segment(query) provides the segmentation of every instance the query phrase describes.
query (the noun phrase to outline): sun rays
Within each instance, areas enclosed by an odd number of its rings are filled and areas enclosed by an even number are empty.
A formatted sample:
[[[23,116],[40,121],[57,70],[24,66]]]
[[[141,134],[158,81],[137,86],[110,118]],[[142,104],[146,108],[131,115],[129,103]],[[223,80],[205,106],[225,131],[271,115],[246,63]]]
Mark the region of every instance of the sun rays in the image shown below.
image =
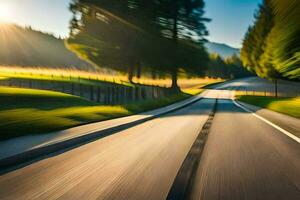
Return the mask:
[[[6,23],[11,22],[13,15],[12,15],[13,13],[11,4],[7,3],[0,2],[0,23]]]

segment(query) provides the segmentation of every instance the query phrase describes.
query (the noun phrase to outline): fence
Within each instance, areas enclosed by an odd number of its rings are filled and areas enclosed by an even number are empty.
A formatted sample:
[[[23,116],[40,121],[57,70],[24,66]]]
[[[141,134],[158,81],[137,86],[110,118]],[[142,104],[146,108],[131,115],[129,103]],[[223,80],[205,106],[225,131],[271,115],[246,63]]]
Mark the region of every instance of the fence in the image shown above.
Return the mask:
[[[45,80],[25,79],[11,78],[13,79],[0,80],[0,85],[3,86],[23,88],[39,89],[55,91],[75,95],[93,101],[106,105],[127,104],[136,101],[156,99],[164,97],[171,94],[173,92],[169,89],[155,86],[146,86],[142,85],[128,86],[119,84],[107,83],[102,82],[94,81],[94,84],[90,81],[87,82],[84,80],[74,82]]]

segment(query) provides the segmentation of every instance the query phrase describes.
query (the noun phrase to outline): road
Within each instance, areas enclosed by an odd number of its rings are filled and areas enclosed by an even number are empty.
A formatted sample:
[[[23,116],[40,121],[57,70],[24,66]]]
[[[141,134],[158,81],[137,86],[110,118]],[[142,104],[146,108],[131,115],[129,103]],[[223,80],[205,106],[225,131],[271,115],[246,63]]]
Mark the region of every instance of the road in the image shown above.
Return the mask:
[[[268,97],[269,96],[274,96],[275,90],[275,85],[273,82],[257,77],[249,77],[251,78],[246,78],[234,80],[234,81],[227,84],[224,84],[218,88],[221,89],[228,89],[228,88],[236,90],[245,91],[247,90],[247,92],[252,93],[253,91],[258,92],[267,92]],[[278,80],[277,88],[278,92],[278,96],[286,97],[295,96],[300,96],[300,82],[295,82],[284,80]]]
[[[233,93],[227,90],[209,90],[203,94],[204,99],[190,106],[156,119],[144,123],[85,145],[53,155],[21,168],[2,175],[0,179],[0,199],[156,199],[166,199],[171,187],[182,164],[214,105],[215,98],[219,98],[217,109],[207,141],[196,172],[193,186],[190,195],[190,199],[300,199],[300,145],[296,142],[273,127],[235,105],[231,100]]]
[[[296,142],[277,130],[234,105],[230,100],[219,100],[218,111],[214,119],[204,151],[202,155],[196,177],[192,199],[276,199],[300,199],[300,145]]]

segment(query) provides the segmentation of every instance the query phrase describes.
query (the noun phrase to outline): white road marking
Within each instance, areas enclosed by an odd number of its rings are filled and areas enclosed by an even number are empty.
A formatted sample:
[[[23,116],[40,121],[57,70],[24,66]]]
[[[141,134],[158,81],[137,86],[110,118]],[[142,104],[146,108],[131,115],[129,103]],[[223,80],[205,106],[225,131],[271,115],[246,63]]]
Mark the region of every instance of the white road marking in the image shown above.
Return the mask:
[[[250,113],[254,116],[268,124],[281,132],[294,140],[299,143],[300,143],[300,138],[299,138],[291,133],[287,131],[273,123],[266,119],[258,115],[252,111],[246,108],[240,104],[238,103],[233,99],[232,98],[233,103],[240,108]]]

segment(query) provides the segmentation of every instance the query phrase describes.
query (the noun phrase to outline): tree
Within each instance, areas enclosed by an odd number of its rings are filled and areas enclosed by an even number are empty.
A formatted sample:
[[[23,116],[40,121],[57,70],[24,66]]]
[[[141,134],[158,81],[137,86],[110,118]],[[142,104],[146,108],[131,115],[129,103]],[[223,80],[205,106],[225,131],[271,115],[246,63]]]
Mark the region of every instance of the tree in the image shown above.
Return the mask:
[[[198,41],[198,56],[202,55],[203,61],[207,60],[207,56],[203,47],[204,37],[208,35],[208,31],[206,30],[205,23],[211,20],[203,17],[204,13],[204,0],[161,0],[157,1],[156,8],[156,18],[156,22],[161,30],[161,33],[163,37],[171,39],[177,46],[180,40],[186,41],[188,43]],[[177,50],[181,48],[175,47],[171,53],[170,51],[170,56],[173,61],[170,65],[172,78],[172,88],[176,90],[178,89],[177,80],[177,76],[179,68],[185,65],[184,61],[188,60],[188,55],[185,59],[181,59],[182,54]],[[191,65],[188,67],[183,68],[188,71],[193,69],[194,65]],[[191,57],[194,59],[197,57]],[[202,62],[203,65],[206,62]]]
[[[263,60],[263,54],[265,50],[266,46],[266,40],[273,26],[273,13],[271,4],[271,0],[264,0],[262,5],[259,6],[259,9],[255,16],[256,21],[253,27],[249,28],[247,33],[246,33],[245,37],[241,51],[241,57],[244,64],[248,69],[251,69],[256,72],[260,76],[262,77],[275,78],[270,76],[273,74],[274,67],[266,64]]]
[[[259,10],[255,18],[255,24],[251,27],[249,29],[245,36],[243,43],[243,47],[241,51],[241,58],[244,65],[246,67],[257,73],[257,75],[274,80],[281,77],[292,79],[300,79],[300,72],[299,68],[300,62],[300,41],[299,37],[300,31],[300,1],[294,0],[288,0],[284,1],[278,0],[264,0],[262,5],[260,5]]]
[[[277,0],[272,0],[272,5],[274,16],[274,26],[271,31],[268,38],[266,52],[271,55],[271,61],[275,68],[281,76],[291,79],[300,79],[300,40],[299,36],[300,32],[300,1],[294,0],[287,0],[283,1]]]
[[[155,69],[155,71],[162,71],[173,74],[173,89],[178,91],[177,80],[177,75],[180,68],[190,73],[195,73],[200,74],[203,70],[208,57],[202,43],[203,38],[207,33],[203,22],[209,20],[202,18],[204,4],[202,0],[169,1],[161,0],[113,0],[100,0],[96,1],[88,0],[74,0],[70,7],[74,17],[71,23],[71,37],[68,42],[72,49],[82,54],[82,56],[102,67],[110,67],[127,73],[130,81],[132,78],[134,69],[149,68]],[[169,30],[171,30],[171,34],[167,35]]]
[[[215,53],[211,54],[210,55],[210,59],[209,66],[206,71],[206,76],[214,78],[219,78],[228,79],[239,78],[248,76],[252,75],[248,70],[244,69],[242,64],[241,61],[237,55],[233,55],[224,59],[219,55]]]
[[[134,14],[136,12],[130,11],[124,1],[120,1],[116,4],[110,4],[106,1],[94,1],[92,5],[91,2],[93,1],[77,0],[70,5],[70,9],[73,13],[73,19],[71,22],[71,37],[68,42],[72,49],[83,54],[83,56],[99,66],[104,67],[112,68],[116,70],[126,72],[128,76],[129,81],[132,81],[134,66],[142,56],[143,50],[142,46],[146,46],[146,36],[143,30],[129,23],[113,13],[95,5],[103,5],[106,9],[106,5],[110,5],[110,10],[114,10],[117,9],[119,15],[127,15],[128,18],[131,18],[128,13]]]

